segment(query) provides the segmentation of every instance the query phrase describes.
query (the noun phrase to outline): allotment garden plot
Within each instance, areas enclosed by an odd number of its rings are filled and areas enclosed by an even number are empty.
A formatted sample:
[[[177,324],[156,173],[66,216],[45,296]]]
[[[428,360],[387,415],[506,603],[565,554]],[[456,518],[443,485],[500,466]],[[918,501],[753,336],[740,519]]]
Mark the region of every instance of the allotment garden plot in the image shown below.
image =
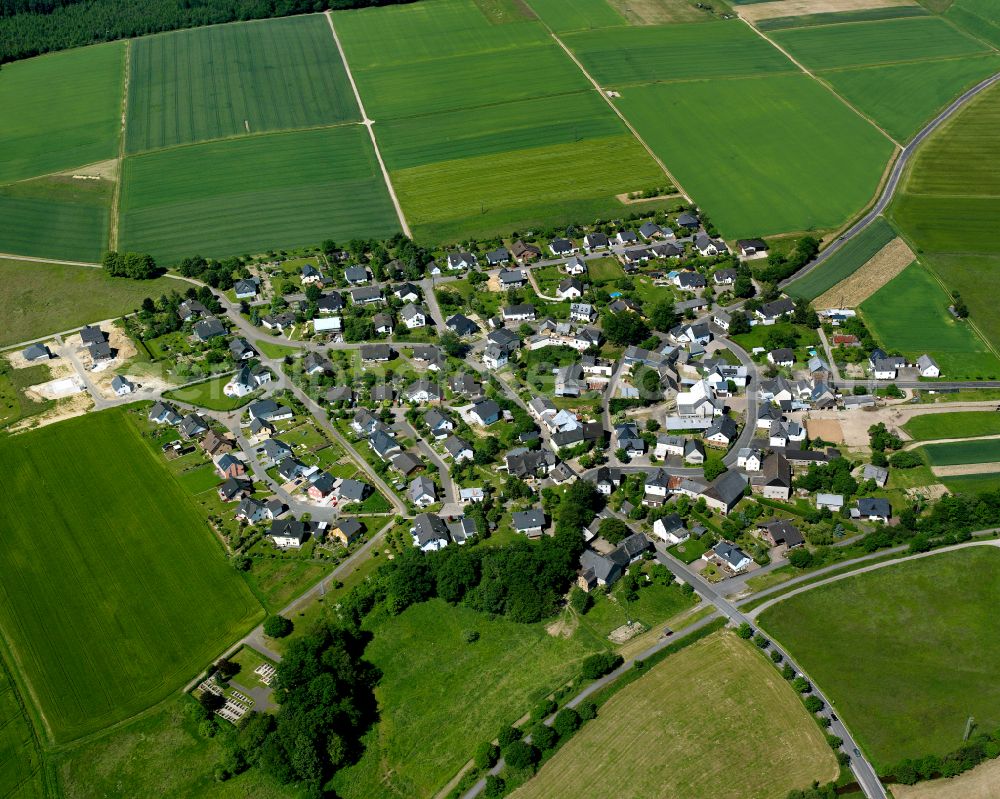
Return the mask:
[[[132,42],[126,145],[130,153],[194,142],[283,129],[295,129],[360,120],[359,111],[325,16],[313,15],[194,29],[141,38]]]
[[[368,135],[360,126],[347,126],[210,143],[130,157],[125,163],[125,187],[122,200],[122,242],[126,249],[150,252],[168,262],[194,253],[217,256],[307,245],[330,237],[345,240],[356,237],[388,238],[400,229]]]
[[[996,682],[994,665],[1000,652],[1000,638],[996,636],[995,609],[1000,598],[1000,551],[990,545],[930,556],[853,576],[788,599],[763,612],[759,620],[764,630],[785,646],[834,703],[880,773],[885,773],[902,759],[945,754],[961,746],[968,717],[973,716],[978,727],[993,731],[1000,723],[1000,686]]]
[[[0,515],[5,521],[5,545],[0,556],[0,627],[20,681],[27,686],[51,738],[60,743],[91,733],[141,711],[180,687],[224,646],[254,625],[263,613],[243,581],[227,563],[200,514],[121,411],[105,411],[0,441],[5,490],[0,501]]]

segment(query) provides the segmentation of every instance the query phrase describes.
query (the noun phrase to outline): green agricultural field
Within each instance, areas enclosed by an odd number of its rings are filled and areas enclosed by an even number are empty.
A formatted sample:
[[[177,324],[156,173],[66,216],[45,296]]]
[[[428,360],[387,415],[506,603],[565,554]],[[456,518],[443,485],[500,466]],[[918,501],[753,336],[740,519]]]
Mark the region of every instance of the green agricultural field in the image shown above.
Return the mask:
[[[819,72],[821,78],[829,82],[835,90],[899,141],[906,142],[939,112],[964,91],[987,77],[1000,70],[1000,58],[993,54],[920,62]]]
[[[23,701],[8,674],[6,665],[0,662],[0,765],[0,795],[14,799],[44,799],[46,795],[42,761],[29,716]]]
[[[99,261],[107,246],[112,185],[106,181],[74,180],[70,177],[48,177],[22,182],[0,187],[0,218],[4,219],[0,231],[0,251],[19,254],[68,260]]]
[[[859,22],[929,15],[929,11],[921,6],[911,5],[909,6],[893,6],[882,8],[873,8],[836,12],[821,12],[792,16],[770,18],[756,21],[754,26],[763,31],[769,31],[853,22]]]
[[[817,70],[891,63],[908,60],[922,60],[938,57],[958,56],[987,51],[987,45],[961,32],[939,17],[927,16],[900,19],[815,27],[773,32],[771,37],[808,68]]]
[[[605,0],[530,0],[531,7],[547,25],[557,33],[582,30],[604,29],[626,24],[625,18]]]
[[[978,727],[989,731],[1000,725],[1000,689],[992,665],[1000,654],[1000,639],[995,634],[995,609],[1000,598],[1000,551],[991,547],[977,547],[892,565],[827,585],[784,600],[764,612],[759,620],[763,629],[781,643],[828,695],[881,774],[903,759],[945,754],[961,745],[968,716],[974,716]]]
[[[974,474],[950,476],[941,478],[941,482],[953,493],[959,493],[976,494],[988,491],[995,491],[1000,490],[1000,472]]]
[[[393,183],[415,235],[424,241],[447,241],[469,236],[479,236],[542,225],[555,225],[610,216],[624,208],[615,196],[663,180],[662,173],[634,137],[622,135],[435,163],[392,172]],[[615,169],[593,169],[593,165],[614,160]]]
[[[500,103],[586,90],[590,87],[584,76],[568,56],[553,42],[522,46],[519,50],[504,50],[487,54],[473,53],[442,58],[359,69],[352,61],[351,66],[367,112],[375,121],[491,106]],[[480,128],[473,112],[465,115],[465,124]]]
[[[896,237],[896,231],[880,215],[859,235],[849,241],[823,264],[789,286],[787,292],[793,296],[813,300],[858,270],[886,245]]]
[[[113,158],[117,155],[120,124],[125,44],[117,42],[52,54],[4,65],[0,78],[0,107],[3,111],[3,123],[0,127],[0,183],[56,172]],[[7,214],[0,210],[6,228]]]
[[[945,466],[1000,462],[1000,439],[978,439],[966,441],[937,444],[930,444],[919,448],[932,466]]]
[[[400,229],[376,160],[370,139],[361,125],[319,130],[277,134],[177,148],[126,159],[122,203],[122,248],[149,252],[168,264],[188,255],[222,256],[313,244],[326,238],[389,237]]]
[[[213,139],[285,129],[313,127],[360,119],[360,114],[328,22],[323,14],[205,27],[140,38],[132,44],[126,146],[130,153]]]
[[[625,27],[566,35],[564,40],[600,85],[616,89],[633,84],[661,81],[738,77],[781,72],[794,72],[798,69],[779,51],[741,22],[733,20],[727,22],[649,27]],[[713,95],[709,92],[701,94],[704,102]]]
[[[892,149],[891,143],[814,81],[804,75],[783,75],[735,80],[657,84],[625,89],[617,104],[684,187],[710,215],[714,223],[727,238],[767,235],[782,232],[834,228],[863,208],[871,200]]]
[[[908,267],[860,305],[860,310],[872,334],[887,351],[898,351],[914,359],[927,352],[938,362],[943,377],[953,379],[990,379],[1000,375],[1000,361],[969,325],[952,317],[947,308],[951,301],[944,289],[920,263]]]
[[[6,465],[2,503],[6,544],[0,559],[0,625],[11,660],[55,743],[64,743],[128,718],[177,690],[225,646],[257,622],[263,613],[244,583],[225,560],[203,519],[123,410],[90,414],[0,442],[0,461]]]
[[[292,786],[282,786],[259,769],[251,769],[225,782],[214,779],[214,767],[224,758],[230,738],[235,735],[235,727],[222,723],[218,734],[209,739],[200,733],[190,711],[194,700],[186,696],[177,696],[166,701],[150,712],[130,722],[55,755],[53,761],[61,795],[66,799],[91,799],[95,796],[173,797],[191,799],[302,799],[304,792]]]
[[[1000,413],[990,409],[990,411],[981,411],[930,413],[913,417],[901,426],[914,440],[927,440],[953,438],[968,438],[989,435],[1000,435]]]
[[[529,44],[551,41],[548,34],[529,14],[512,18],[503,24],[495,24],[473,0],[432,0],[425,2],[378,7],[334,13],[333,19],[349,64],[355,69],[432,60],[455,55],[517,50]]]
[[[192,385],[172,390],[163,395],[167,398],[189,403],[212,410],[223,411],[230,411],[243,406],[255,399],[257,395],[253,394],[242,397],[227,397],[222,390],[232,377],[227,375]]]
[[[32,340],[54,332],[70,329],[92,322],[122,315],[136,310],[146,296],[158,297],[164,293],[183,290],[187,285],[170,277],[143,282],[109,277],[100,269],[47,263],[18,261],[0,258],[0,307],[4,308],[4,326],[0,333],[0,346]],[[58,286],[58,291],[53,291],[52,286]]]
[[[365,656],[384,672],[376,691],[381,721],[366,740],[367,750],[358,765],[339,771],[332,786],[343,799],[367,799],[374,796],[432,796],[447,783],[470,758],[477,743],[491,739],[503,725],[512,723],[543,697],[575,675],[583,657],[595,651],[576,640],[550,636],[542,624],[525,625],[488,617],[463,607],[434,600],[411,607],[398,616],[379,623]],[[463,630],[477,630],[481,637],[472,645],[463,642]],[[414,679],[417,674],[433,674],[435,679]]]
[[[1000,7],[992,0],[955,0],[946,11],[945,17],[963,28],[972,35],[987,41],[996,47],[1000,47]]]
[[[645,676],[622,689],[601,706],[597,719],[587,723],[536,775],[512,795],[516,799],[571,799],[590,794],[614,797],[670,797],[674,799],[767,799],[837,777],[838,765],[819,728],[777,669],[751,645],[729,632],[719,632],[668,657]],[[740,763],[739,768],[705,767],[705,763]]]

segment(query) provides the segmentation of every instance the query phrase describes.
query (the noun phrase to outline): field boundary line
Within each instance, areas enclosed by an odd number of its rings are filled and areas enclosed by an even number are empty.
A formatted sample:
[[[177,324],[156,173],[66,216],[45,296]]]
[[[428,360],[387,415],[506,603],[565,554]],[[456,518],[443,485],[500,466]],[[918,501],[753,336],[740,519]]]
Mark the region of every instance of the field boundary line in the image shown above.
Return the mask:
[[[569,57],[606,103],[620,119],[633,136],[637,140],[672,183],[677,190],[689,203],[694,201],[660,158],[646,142],[631,123],[615,105],[592,75],[587,70],[582,63],[571,50],[548,25],[539,17],[539,21],[546,28],[553,39]]]
[[[325,15],[352,89],[362,118],[361,123],[367,130],[391,200],[394,206],[403,232],[407,237],[412,239],[412,234],[397,196],[380,150],[373,128],[374,122],[368,116],[351,69],[335,28],[331,12],[326,10]]]
[[[749,28],[780,52],[792,63],[798,67],[801,71],[827,90],[843,104],[881,133],[886,138],[899,150],[903,150],[903,145],[894,138],[871,118],[862,112],[841,95],[826,81],[808,69],[787,50],[748,21],[743,20]]]
[[[916,64],[972,60],[978,59],[983,60],[990,59],[995,60],[997,53],[991,50],[977,53],[954,55],[931,56],[924,58],[911,58],[865,64],[821,68],[818,72],[831,73],[877,69],[885,67],[900,66],[906,66]]]
[[[126,40],[125,47],[122,105],[119,144],[117,159],[118,169],[112,199],[110,211],[108,245],[109,250],[116,250],[118,245],[121,195],[124,178],[124,165],[126,145],[127,121],[130,82],[131,40]]]
[[[984,45],[994,52],[1000,51],[993,43],[980,37],[971,31],[959,26],[943,14],[937,16],[956,31],[970,39]],[[970,12],[978,19],[984,22],[986,21],[977,14]]]

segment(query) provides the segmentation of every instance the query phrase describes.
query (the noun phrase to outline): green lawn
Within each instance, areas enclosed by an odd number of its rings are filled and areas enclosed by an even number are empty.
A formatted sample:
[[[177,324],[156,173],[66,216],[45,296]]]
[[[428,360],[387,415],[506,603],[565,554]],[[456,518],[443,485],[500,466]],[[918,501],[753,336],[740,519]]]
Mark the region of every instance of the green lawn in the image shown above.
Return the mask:
[[[1000,434],[1000,414],[995,411],[971,411],[965,412],[937,413],[915,416],[901,426],[915,440],[928,440],[948,438],[962,438]]]
[[[788,293],[796,297],[803,297],[811,300],[819,296],[858,270],[886,245],[896,237],[895,230],[881,215],[859,235],[849,241],[823,264],[789,286]]]
[[[967,464],[1000,462],[1000,439],[988,439],[936,444],[930,444],[920,448],[932,466],[943,466]]]
[[[679,584],[669,586],[653,585],[643,586],[638,592],[638,599],[631,603],[626,601],[619,582],[612,590],[610,595],[597,594],[593,607],[580,619],[580,627],[595,636],[595,643],[608,645],[607,634],[630,621],[638,621],[651,629],[696,604],[692,598],[682,593]]]
[[[39,257],[98,262],[107,248],[112,184],[107,181],[74,180],[66,176],[37,179],[0,187],[0,217],[5,221],[0,230],[0,251]]]
[[[947,309],[951,300],[942,287],[920,263],[908,267],[860,305],[860,309],[871,332],[883,347],[890,351],[899,351],[913,359],[927,352],[939,363],[942,376],[951,379],[991,379],[1000,374],[1000,362],[968,324],[953,318]]]
[[[125,164],[125,182],[122,199],[122,247],[151,253],[168,264],[188,255],[220,256],[314,244],[326,238],[389,237],[399,228],[369,137],[360,126],[345,127],[261,136],[190,146],[130,157]]]
[[[4,309],[4,325],[0,333],[0,347],[41,337],[48,334],[131,312],[137,309],[146,296],[158,297],[164,293],[183,288],[184,284],[170,278],[142,281],[108,277],[102,270],[84,267],[0,259],[0,304]]]
[[[118,147],[125,47],[123,41],[84,48],[79,48],[4,65],[0,79],[0,107],[3,111],[3,123],[0,127],[0,184],[68,169],[116,157]]]
[[[233,376],[227,375],[193,385],[171,390],[163,395],[167,398],[189,403],[212,410],[223,411],[233,410],[248,404],[259,395],[253,394],[242,397],[228,397],[223,393],[223,389]]]
[[[28,397],[25,393],[25,389],[51,379],[50,365],[44,363],[15,370],[5,359],[0,362],[0,430],[24,418],[42,413],[56,405],[54,400],[40,401]]]
[[[244,574],[248,584],[269,613],[278,613],[299,596],[318,582],[333,569],[333,564],[328,562],[319,562],[302,558],[263,558],[256,558],[250,571]]]
[[[359,120],[360,114],[326,18],[321,14],[204,27],[135,39],[130,60],[130,82],[126,145],[131,153],[214,139],[285,129],[303,128]]]
[[[708,548],[695,538],[688,539],[688,541],[669,547],[670,553],[688,565],[701,558]]]
[[[366,740],[367,749],[359,764],[336,774],[333,787],[343,799],[379,796],[433,796],[471,756],[476,745],[495,736],[499,729],[529,711],[535,702],[576,674],[581,659],[593,651],[576,640],[549,636],[542,625],[520,625],[501,618],[492,619],[471,610],[435,600],[411,607],[397,617],[379,623],[365,656],[384,672],[376,691],[382,720]],[[465,644],[461,633],[469,628],[481,633],[478,642]],[[416,675],[434,675],[425,680]]]
[[[832,84],[835,90],[872,119],[900,142],[906,142],[937,113],[965,90],[1000,69],[1000,61],[994,53],[949,59],[837,70],[820,73],[820,77]]]
[[[837,227],[867,204],[873,195],[892,149],[890,142],[813,80],[802,74],[722,80],[656,84],[626,88],[616,103],[683,186],[700,203],[726,238],[766,235],[783,232]]]
[[[205,738],[190,714],[194,700],[184,695],[171,698],[149,713],[131,722],[55,755],[53,759],[60,792],[64,799],[91,799],[96,796],[170,797],[174,799],[267,799],[301,799],[306,794],[292,786],[282,786],[258,769],[253,769],[225,782],[215,781],[214,769],[224,756],[229,738],[235,734],[235,729],[224,722],[215,738]]]
[[[995,609],[1000,597],[1000,583],[995,576],[1000,565],[1000,551],[983,547],[936,555],[852,577],[790,598],[763,612],[759,621],[764,630],[785,646],[836,705],[837,712],[856,735],[878,771],[884,773],[902,759],[944,754],[960,746],[968,717],[973,715],[979,728],[990,730],[1000,725],[1000,685],[995,681],[993,664],[1000,653],[1000,639],[995,634]]]
[[[918,17],[806,28],[775,32],[772,37],[808,68],[818,70],[841,67],[848,67],[927,59],[935,57],[957,56],[986,51],[987,45],[961,32],[937,16]]]
[[[618,90],[624,86],[658,81],[699,80],[728,77],[744,77],[769,73],[796,71],[796,67],[780,52],[739,20],[710,24],[617,27],[609,30],[598,30],[566,35],[563,39],[601,86]]]
[[[228,565],[199,513],[122,410],[112,410],[81,417],[0,442],[0,461],[6,465],[1,514],[6,521],[6,545],[0,558],[0,624],[21,680],[26,683],[53,740],[60,744],[109,726],[156,703],[182,685],[216,653],[259,619],[263,612],[235,571]]]

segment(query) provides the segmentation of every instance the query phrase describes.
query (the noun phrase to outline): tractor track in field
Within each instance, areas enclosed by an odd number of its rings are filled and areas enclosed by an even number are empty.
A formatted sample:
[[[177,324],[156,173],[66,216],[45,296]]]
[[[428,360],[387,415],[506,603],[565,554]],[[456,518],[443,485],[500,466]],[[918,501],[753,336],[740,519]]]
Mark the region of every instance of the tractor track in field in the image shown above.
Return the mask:
[[[109,250],[116,250],[119,242],[119,227],[121,196],[121,189],[124,178],[123,169],[125,156],[126,138],[126,128],[130,81],[131,41],[126,39],[125,48],[124,73],[119,144],[117,159],[118,166],[110,210],[108,246]]]

